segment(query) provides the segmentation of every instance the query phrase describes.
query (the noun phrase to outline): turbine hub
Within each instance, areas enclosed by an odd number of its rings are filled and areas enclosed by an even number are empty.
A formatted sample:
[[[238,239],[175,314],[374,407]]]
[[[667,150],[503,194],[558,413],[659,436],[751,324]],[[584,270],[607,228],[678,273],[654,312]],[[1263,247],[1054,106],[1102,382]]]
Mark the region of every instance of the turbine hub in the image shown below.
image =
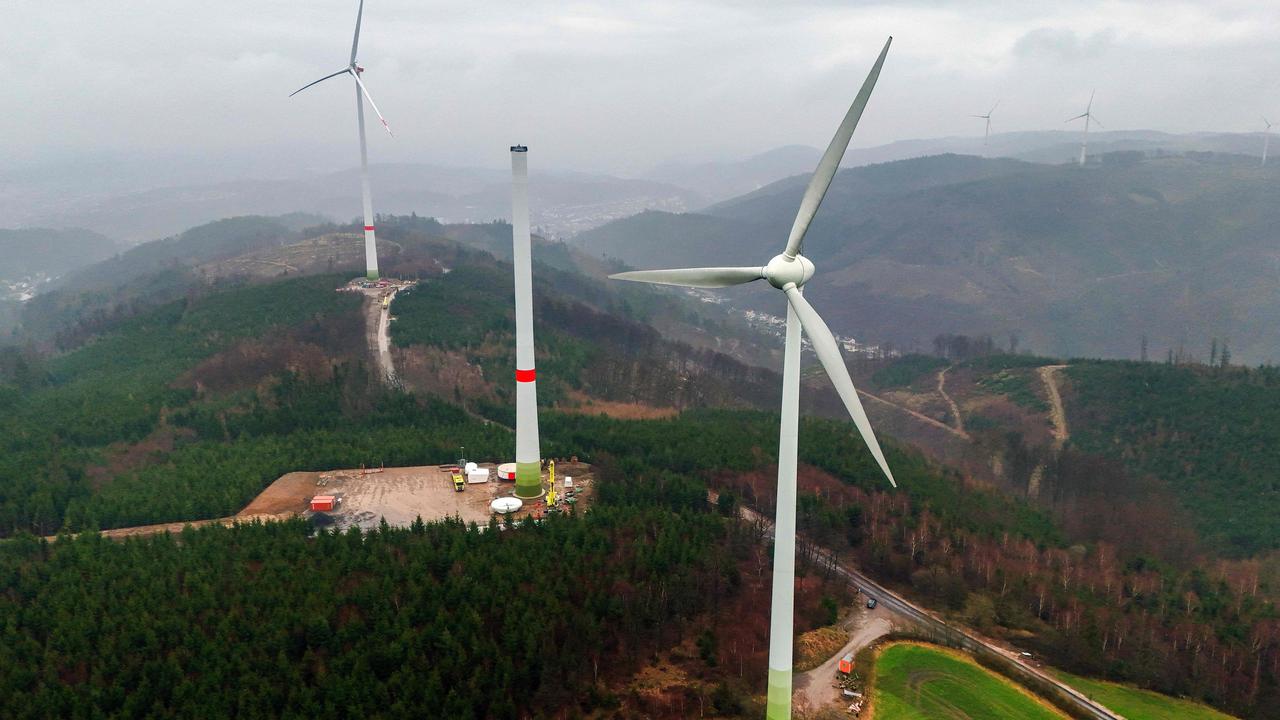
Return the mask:
[[[815,271],[814,265],[808,258],[798,254],[793,258],[783,254],[779,254],[770,260],[764,269],[764,276],[774,288],[782,289],[788,284],[793,284],[797,287],[802,287],[813,275]]]

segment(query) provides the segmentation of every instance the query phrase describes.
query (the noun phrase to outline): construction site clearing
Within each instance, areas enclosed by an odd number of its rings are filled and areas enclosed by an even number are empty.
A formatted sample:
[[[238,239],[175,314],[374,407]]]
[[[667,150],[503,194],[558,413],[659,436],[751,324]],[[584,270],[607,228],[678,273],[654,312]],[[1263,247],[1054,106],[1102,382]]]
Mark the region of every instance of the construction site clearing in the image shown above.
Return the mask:
[[[491,463],[477,463],[476,468],[480,473],[464,473],[462,466],[452,465],[344,470],[315,473],[291,473],[276,482],[245,509],[250,510],[262,500],[287,504],[303,515],[340,529],[355,527],[370,529],[378,527],[383,519],[392,526],[407,526],[420,517],[427,522],[455,517],[467,523],[487,524],[494,512],[492,506],[494,499],[514,497],[514,483],[499,479],[498,466]],[[555,505],[547,507],[548,493],[537,499],[523,501],[519,509],[503,514],[514,519],[565,511],[570,507],[584,509],[591,499],[594,478],[589,465],[566,461],[555,465]],[[311,510],[311,500],[317,497],[333,497],[332,510]],[[542,472],[543,488],[549,489],[550,466]],[[476,482],[474,478],[487,473],[487,480]],[[292,479],[299,475],[306,476],[305,481]],[[455,483],[455,476],[463,479]]]
[[[377,528],[384,518],[392,526],[409,526],[420,516],[425,523],[455,517],[484,527],[495,513],[491,508],[494,499],[514,497],[514,482],[499,479],[498,464],[477,462],[476,469],[489,471],[485,482],[464,482],[460,491],[454,484],[455,465],[346,469],[318,472],[290,472],[277,479],[236,515],[223,518],[177,522],[103,530],[103,537],[117,538],[181,532],[185,526],[280,521],[303,516],[326,528]],[[547,493],[537,499],[523,501],[520,508],[503,516],[514,521],[529,516],[540,518],[551,512],[566,512],[571,506],[580,512],[589,506],[594,496],[594,475],[590,464],[567,460],[544,468],[542,478],[544,490],[548,489],[552,467],[555,472],[555,506],[547,508]],[[312,500],[318,496],[333,496],[333,511],[311,511]]]

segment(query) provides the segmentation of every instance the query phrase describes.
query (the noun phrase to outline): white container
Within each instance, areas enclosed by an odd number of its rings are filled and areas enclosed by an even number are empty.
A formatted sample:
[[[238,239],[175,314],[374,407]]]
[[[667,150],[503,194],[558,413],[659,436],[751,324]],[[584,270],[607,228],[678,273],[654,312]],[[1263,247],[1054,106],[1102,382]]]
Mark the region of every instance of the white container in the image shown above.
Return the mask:
[[[474,462],[467,462],[464,467],[464,472],[468,475],[478,469],[478,465]]]
[[[574,486],[573,478],[568,476],[563,476],[563,487],[567,489],[569,488],[573,488]]]
[[[481,469],[477,468],[468,471],[466,475],[466,482],[469,484],[479,484],[488,482],[490,473],[488,469]]]

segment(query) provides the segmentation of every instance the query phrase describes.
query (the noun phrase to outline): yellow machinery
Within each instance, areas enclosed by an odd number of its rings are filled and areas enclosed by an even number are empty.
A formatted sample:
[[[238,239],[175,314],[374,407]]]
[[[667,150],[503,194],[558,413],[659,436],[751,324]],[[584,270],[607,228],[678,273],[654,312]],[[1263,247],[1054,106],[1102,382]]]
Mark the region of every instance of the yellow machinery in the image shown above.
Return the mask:
[[[555,465],[554,460],[548,460],[549,478],[549,488],[547,493],[546,502],[547,507],[552,507],[556,505],[557,501],[557,497],[555,489]]]
[[[452,472],[452,479],[455,492],[462,492],[465,488],[465,478],[461,472]]]

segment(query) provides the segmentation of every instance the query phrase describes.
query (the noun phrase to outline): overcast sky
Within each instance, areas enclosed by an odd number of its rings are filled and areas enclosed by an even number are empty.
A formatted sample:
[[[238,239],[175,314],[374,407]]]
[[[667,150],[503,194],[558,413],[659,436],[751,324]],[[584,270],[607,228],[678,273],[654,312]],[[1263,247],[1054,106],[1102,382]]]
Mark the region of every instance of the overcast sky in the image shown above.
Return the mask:
[[[981,121],[967,118],[1000,100],[992,131],[1062,129],[1097,87],[1096,113],[1108,129],[1254,131],[1265,113],[1280,114],[1280,2],[1221,0],[1210,2],[794,2],[727,0],[612,2],[367,0],[360,56],[366,82],[398,137],[371,136],[371,160],[502,166],[510,143],[528,143],[543,166],[630,173],[667,159],[737,157],[785,144],[824,146],[888,34],[896,37],[881,79],[852,145],[860,148],[908,138],[981,134]],[[357,0],[108,0],[5,0],[0,3],[0,67],[6,82],[0,125],[0,161],[14,167],[51,159],[179,153],[198,157],[267,158],[281,173],[356,164],[352,83],[338,77],[289,100],[291,90],[346,65]]]

